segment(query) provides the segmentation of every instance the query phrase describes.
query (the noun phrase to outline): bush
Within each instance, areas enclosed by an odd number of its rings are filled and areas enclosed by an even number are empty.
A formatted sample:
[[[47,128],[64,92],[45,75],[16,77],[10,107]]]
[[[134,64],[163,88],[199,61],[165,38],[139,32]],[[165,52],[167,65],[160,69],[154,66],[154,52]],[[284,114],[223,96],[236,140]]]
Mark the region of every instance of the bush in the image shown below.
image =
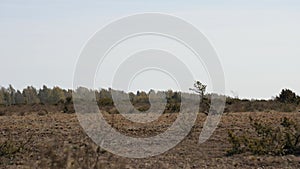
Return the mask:
[[[291,112],[296,111],[296,106],[292,104],[281,104],[280,111],[283,112]]]
[[[151,105],[146,104],[145,105],[139,106],[137,109],[142,112],[144,112],[148,110],[149,110],[150,106]]]
[[[298,97],[294,92],[289,89],[283,89],[279,95],[280,96],[276,97],[276,100],[280,102],[285,103],[298,104],[298,99],[297,99]]]
[[[293,121],[285,117],[281,121],[277,128],[269,124],[263,123],[258,120],[255,120],[250,117],[251,126],[255,133],[249,133],[238,135],[232,131],[233,130],[228,131],[228,140],[231,145],[231,149],[227,151],[227,155],[230,155],[242,153],[249,152],[253,154],[262,155],[270,154],[273,155],[283,155],[292,154],[296,155],[300,153],[300,144],[299,146],[300,138],[300,129],[298,125]]]
[[[98,104],[101,106],[113,106],[114,104],[112,99],[110,98],[101,98],[100,100],[99,98]]]
[[[167,103],[164,113],[176,113],[180,112],[180,108],[181,104],[179,103]]]
[[[19,151],[20,148],[16,146],[13,142],[9,141],[6,141],[0,144],[0,156],[10,156],[14,154]]]
[[[32,136],[30,136],[27,140],[23,141],[19,142],[21,141],[15,142],[10,139],[7,140],[2,143],[0,143],[0,156],[6,156],[10,157],[14,155],[24,149],[24,148],[31,140]]]

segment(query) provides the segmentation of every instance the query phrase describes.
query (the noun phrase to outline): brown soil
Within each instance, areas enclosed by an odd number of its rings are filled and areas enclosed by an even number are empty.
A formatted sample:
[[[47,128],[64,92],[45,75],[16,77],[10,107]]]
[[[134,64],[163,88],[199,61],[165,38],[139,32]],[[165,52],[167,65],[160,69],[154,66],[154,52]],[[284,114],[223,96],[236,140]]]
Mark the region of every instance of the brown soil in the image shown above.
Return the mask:
[[[93,142],[84,132],[79,123],[75,114],[66,114],[49,110],[43,113],[40,109],[35,111],[20,113],[22,108],[16,108],[19,113],[15,113],[6,112],[0,116],[0,144],[7,140],[16,146],[29,140],[28,144],[24,145],[24,148],[15,154],[0,157],[0,168],[300,168],[300,157],[291,155],[285,156],[256,156],[249,154],[242,154],[231,156],[226,156],[226,151],[231,147],[227,139],[227,130],[232,129],[238,131],[246,130],[250,127],[249,122],[249,115],[256,118],[271,122],[277,122],[284,117],[288,117],[300,123],[300,118],[299,113],[283,113],[267,112],[231,113],[223,116],[221,121],[217,129],[209,140],[202,144],[198,144],[199,135],[206,117],[204,114],[199,114],[196,124],[188,136],[174,148],[160,155],[144,159],[132,159],[118,156],[99,148]],[[130,135],[146,136],[153,135],[163,132],[176,118],[177,114],[165,114],[160,117],[159,120],[148,126],[134,125],[134,130],[130,126],[126,120],[119,115],[110,115],[106,114],[105,117],[117,129],[121,132]]]

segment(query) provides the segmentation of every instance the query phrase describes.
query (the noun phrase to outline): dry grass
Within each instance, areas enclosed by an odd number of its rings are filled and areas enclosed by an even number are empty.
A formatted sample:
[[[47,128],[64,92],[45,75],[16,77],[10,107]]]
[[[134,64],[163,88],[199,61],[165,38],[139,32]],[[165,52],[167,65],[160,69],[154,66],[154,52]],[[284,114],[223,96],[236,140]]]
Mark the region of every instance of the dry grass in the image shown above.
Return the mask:
[[[299,123],[300,119],[299,113],[277,113],[273,112],[267,113],[232,113],[223,116],[218,128],[207,142],[203,144],[198,145],[198,138],[202,128],[203,123],[206,117],[204,114],[199,114],[196,124],[187,138],[175,147],[161,155],[145,159],[131,159],[117,156],[106,151],[95,145],[89,137],[84,132],[78,122],[75,114],[66,114],[49,112],[42,115],[36,112],[26,112],[22,117],[17,114],[4,115],[0,116],[0,144],[8,140],[17,146],[18,144],[27,140],[30,135],[32,140],[19,151],[10,156],[0,156],[0,168],[235,168],[256,168],[260,167],[269,168],[300,168],[300,157],[292,156],[255,156],[248,154],[241,154],[227,157],[226,152],[230,147],[227,137],[227,130],[233,130],[242,132],[251,128],[249,121],[249,115],[255,118],[258,118],[269,123],[280,121],[281,118],[286,117],[290,118]],[[124,134],[140,136],[147,136],[156,134],[165,131],[168,126],[176,119],[177,115],[173,114],[164,114],[156,121],[146,126],[139,124],[134,126],[120,115],[117,114],[113,115],[106,114],[105,117],[114,127]]]

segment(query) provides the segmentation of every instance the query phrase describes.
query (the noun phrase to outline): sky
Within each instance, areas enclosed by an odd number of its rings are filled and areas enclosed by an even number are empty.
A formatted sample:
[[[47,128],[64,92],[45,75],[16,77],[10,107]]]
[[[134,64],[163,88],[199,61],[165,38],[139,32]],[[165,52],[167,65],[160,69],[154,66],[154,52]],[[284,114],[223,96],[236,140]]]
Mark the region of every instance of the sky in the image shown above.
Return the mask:
[[[30,85],[40,88],[44,84],[50,87],[57,86],[64,88],[72,88],[73,76],[77,60],[83,47],[92,35],[104,26],[119,18],[139,13],[154,12],[170,14],[181,18],[192,24],[205,34],[217,51],[225,75],[226,95],[237,96],[241,98],[260,98],[268,99],[278,95],[281,89],[288,88],[300,94],[300,65],[300,21],[300,1],[296,0],[237,0],[183,1],[175,0],[157,1],[125,0],[121,1],[113,0],[79,0],[0,0],[0,57],[1,61],[0,72],[0,86],[7,87],[10,83],[18,90]],[[152,75],[146,73],[142,76],[136,78],[131,87],[132,90],[153,88],[162,89],[176,88],[172,82],[168,82],[165,75],[152,73]],[[109,81],[104,77],[99,75],[95,83],[102,87],[109,87]],[[199,67],[199,80],[206,82],[206,78],[202,74],[203,70]],[[109,75],[110,71],[103,71]]]

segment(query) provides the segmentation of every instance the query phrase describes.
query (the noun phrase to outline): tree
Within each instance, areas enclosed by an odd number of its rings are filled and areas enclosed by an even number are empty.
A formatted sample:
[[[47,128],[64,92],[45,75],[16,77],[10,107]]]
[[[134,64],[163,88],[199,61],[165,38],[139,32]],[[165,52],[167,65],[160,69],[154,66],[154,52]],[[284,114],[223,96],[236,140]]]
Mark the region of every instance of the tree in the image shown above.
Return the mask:
[[[198,94],[199,94],[201,101],[199,107],[199,111],[204,113],[204,114],[208,115],[209,110],[210,106],[209,100],[207,97],[205,100],[204,96],[206,89],[207,86],[203,84],[199,81],[196,81],[194,84],[194,88],[191,88],[189,89],[197,93]]]
[[[41,103],[46,104],[48,103],[49,105],[50,101],[51,89],[47,88],[47,86],[45,85],[43,85],[43,88],[39,90],[38,95],[39,98]]]
[[[0,92],[0,105],[6,105],[5,94],[5,90],[7,90],[3,87],[1,87]]]
[[[61,88],[57,87],[54,87],[52,90],[50,98],[52,104],[56,104],[60,102],[64,102],[65,100],[65,96],[64,92]]]
[[[13,89],[12,85],[9,85],[9,87],[7,89],[3,87],[1,87],[0,92],[0,104],[8,106],[15,104],[15,100],[14,96],[16,92],[14,88]]]
[[[74,92],[70,89],[69,89],[66,91],[65,92],[66,103],[69,104],[73,102],[72,93]]]
[[[9,96],[9,105],[11,105],[15,104],[15,95],[16,91],[11,84],[10,84],[7,90],[8,90]]]
[[[203,99],[205,91],[206,91],[206,88],[207,86],[203,84],[199,81],[196,81],[194,84],[194,88],[191,88],[189,89],[195,92],[200,95],[200,98]]]
[[[133,102],[134,98],[135,98],[135,94],[133,92],[129,92],[129,95],[128,93],[130,101]]]
[[[25,99],[21,92],[18,90],[15,94],[14,96],[15,104],[25,104]]]
[[[9,90],[9,88],[7,89],[3,87],[1,87],[1,99],[2,97],[1,101],[2,99],[2,104],[8,106],[10,106],[12,104],[11,93]]]
[[[170,88],[169,90],[165,92],[167,100],[170,102],[172,98],[173,94],[173,92]]]
[[[283,89],[279,95],[280,96],[277,96],[275,100],[279,101],[280,102],[285,103],[298,104],[298,101],[297,96],[294,92],[289,89]]]
[[[140,92],[139,90],[138,93],[135,98],[134,101],[135,103],[139,102],[137,103],[149,103],[149,99],[147,93],[143,91]]]
[[[105,98],[112,98],[110,91],[109,91],[105,89],[101,89],[100,93],[100,97],[99,95],[100,99]]]
[[[40,102],[38,96],[37,91],[34,87],[30,86],[29,86],[23,90],[22,95],[23,95],[25,99],[25,103],[28,104],[35,104]]]

